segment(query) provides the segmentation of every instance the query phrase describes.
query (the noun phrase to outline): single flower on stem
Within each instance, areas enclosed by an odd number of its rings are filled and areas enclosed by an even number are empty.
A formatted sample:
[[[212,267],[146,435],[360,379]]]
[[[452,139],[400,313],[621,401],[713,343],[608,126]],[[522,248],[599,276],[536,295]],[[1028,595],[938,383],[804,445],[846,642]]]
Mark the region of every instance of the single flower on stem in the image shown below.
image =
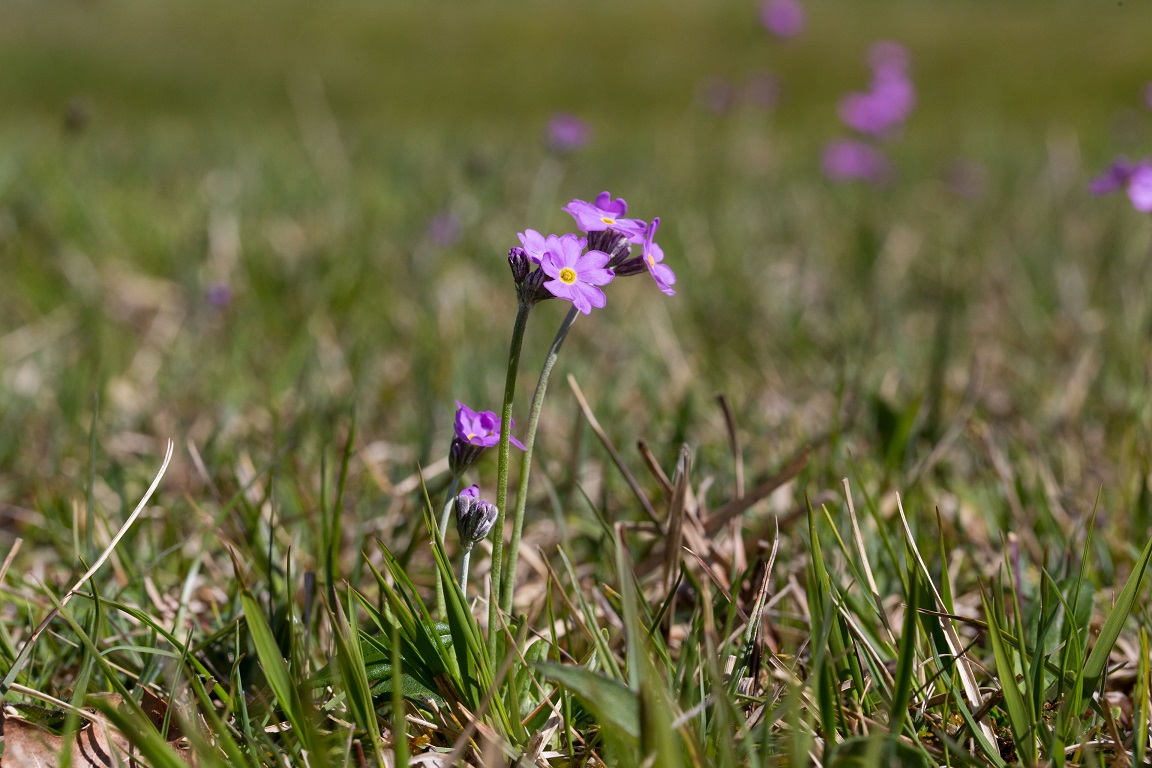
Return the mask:
[[[617,230],[628,237],[633,242],[638,243],[642,241],[645,225],[643,220],[624,218],[627,211],[627,202],[621,198],[612,199],[609,191],[602,191],[593,203],[575,199],[561,209],[573,216],[579,229],[585,233],[589,233],[611,229]]]
[[[662,263],[664,256],[662,249],[653,239],[660,222],[660,217],[655,217],[647,228],[643,245],[642,256],[645,264],[660,290],[665,294],[670,296],[675,294],[675,290],[671,287],[676,281],[676,277],[671,268]]]
[[[469,571],[471,551],[475,545],[487,537],[494,525],[498,516],[498,510],[496,506],[480,499],[478,486],[472,485],[455,497],[456,524],[463,551],[460,586],[466,594]]]
[[[587,240],[570,234],[562,237],[550,236],[547,240],[547,250],[541,262],[541,267],[545,274],[554,279],[543,284],[556,297],[570,301],[584,314],[589,314],[592,308],[603,308],[607,302],[604,293],[598,286],[609,284],[614,277],[613,271],[604,267],[610,259],[608,254],[598,251],[583,252]]]
[[[456,401],[457,410],[455,415],[454,434],[449,456],[450,469],[454,475],[460,475],[479,459],[486,449],[498,445],[500,438],[500,418],[492,411],[475,411],[460,401]],[[510,435],[509,442],[523,451],[524,447],[520,441]]]

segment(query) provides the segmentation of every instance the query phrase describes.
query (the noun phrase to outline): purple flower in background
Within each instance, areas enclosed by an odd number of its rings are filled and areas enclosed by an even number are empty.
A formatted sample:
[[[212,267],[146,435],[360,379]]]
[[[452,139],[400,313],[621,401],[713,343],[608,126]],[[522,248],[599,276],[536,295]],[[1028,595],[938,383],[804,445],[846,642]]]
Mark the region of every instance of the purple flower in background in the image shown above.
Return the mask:
[[[554,114],[548,124],[547,138],[549,147],[553,150],[562,154],[576,151],[586,146],[591,139],[591,128],[585,121],[569,113],[562,112]]]
[[[655,217],[647,228],[645,235],[642,254],[645,264],[660,290],[667,295],[674,295],[675,291],[671,286],[677,281],[672,269],[663,263],[664,254],[661,247],[654,242],[654,236],[660,222],[660,217]]]
[[[427,231],[429,237],[435,245],[445,248],[449,247],[458,241],[461,235],[461,226],[457,217],[450,212],[442,212],[433,217],[429,222]]]
[[[231,288],[227,283],[221,282],[215,282],[208,286],[205,292],[205,298],[210,305],[217,309],[224,309],[228,307],[232,300],[233,293]]]
[[[491,411],[476,412],[463,403],[456,401],[457,408],[454,427],[456,438],[473,446],[484,448],[496,446],[500,439],[500,417],[495,413]],[[523,451],[524,447],[515,437],[510,437],[510,443]],[[514,427],[514,421],[511,421],[510,428]]]
[[[1128,184],[1137,166],[1122,157],[1116,160],[1104,173],[1089,182],[1088,189],[1091,194],[1098,195],[1110,194],[1125,188]]]
[[[858,140],[841,139],[830,142],[826,147],[823,154],[822,165],[825,175],[831,179],[839,181],[846,180],[860,180],[878,184],[890,175],[890,166],[886,157],[873,145]]]
[[[865,134],[878,137],[889,134],[907,119],[915,105],[915,90],[907,73],[908,55],[905,49],[896,42],[883,41],[873,46],[870,53],[873,75],[869,90],[849,94],[841,100],[838,109],[841,120],[851,128]]]
[[[761,7],[761,20],[764,27],[774,36],[785,39],[795,37],[803,31],[806,23],[806,15],[803,7],[798,0],[765,0]]]
[[[1127,191],[1128,196],[1134,208],[1142,212],[1152,212],[1152,162],[1142,161],[1132,173],[1128,182]]]
[[[627,210],[627,203],[621,198],[612,199],[609,192],[603,190],[592,203],[575,199],[562,209],[574,217],[579,229],[586,233],[613,229],[627,235],[632,242],[641,243],[646,225],[642,220],[623,218]]]
[[[550,236],[547,240],[548,249],[540,264],[544,273],[553,279],[543,284],[555,297],[571,301],[583,314],[590,314],[592,307],[601,308],[606,304],[605,294],[598,286],[609,284],[614,277],[613,271],[604,268],[610,258],[608,254],[594,250],[583,253],[587,240],[568,233],[562,237]]]

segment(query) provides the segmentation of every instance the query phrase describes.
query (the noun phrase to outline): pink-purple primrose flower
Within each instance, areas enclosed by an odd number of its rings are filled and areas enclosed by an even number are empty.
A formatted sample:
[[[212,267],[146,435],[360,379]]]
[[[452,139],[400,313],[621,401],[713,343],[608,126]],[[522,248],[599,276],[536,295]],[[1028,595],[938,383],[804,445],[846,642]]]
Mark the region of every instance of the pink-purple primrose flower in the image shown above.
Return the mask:
[[[903,47],[893,41],[882,41],[873,45],[869,56],[873,69],[873,77],[868,91],[847,94],[839,103],[839,113],[842,121],[851,128],[864,134],[881,138],[889,136],[905,122],[915,105],[915,92],[907,72],[909,56]]]
[[[1124,190],[1134,208],[1142,212],[1152,212],[1152,160],[1146,159],[1133,163],[1123,158],[1118,158],[1105,173],[1091,181],[1088,188],[1091,193],[1101,195]]]
[[[662,263],[664,257],[662,248],[654,242],[654,236],[660,222],[660,217],[655,217],[649,225],[645,233],[642,254],[646,266],[661,291],[670,296],[675,294],[675,290],[671,287],[676,281],[675,275],[669,267]]]
[[[450,446],[449,457],[449,466],[452,473],[458,476],[462,474],[479,459],[486,449],[498,445],[500,438],[500,417],[492,411],[477,412],[457,400],[454,428],[454,436]],[[523,451],[526,447],[514,437],[510,436],[508,442]],[[509,428],[515,427],[512,421]]]
[[[542,284],[552,295],[572,302],[581,313],[589,314],[592,308],[603,308],[606,303],[606,296],[599,286],[606,285],[614,279],[615,274],[604,266],[611,260],[609,254],[596,250],[584,251],[588,241],[571,233],[560,237],[551,234],[546,240],[546,249],[540,261],[542,271],[552,279]]]
[[[612,229],[625,235],[632,243],[642,243],[646,224],[642,220],[626,218],[627,204],[622,198],[612,199],[609,192],[604,191],[591,203],[575,199],[562,209],[574,217],[580,230],[587,233]]]

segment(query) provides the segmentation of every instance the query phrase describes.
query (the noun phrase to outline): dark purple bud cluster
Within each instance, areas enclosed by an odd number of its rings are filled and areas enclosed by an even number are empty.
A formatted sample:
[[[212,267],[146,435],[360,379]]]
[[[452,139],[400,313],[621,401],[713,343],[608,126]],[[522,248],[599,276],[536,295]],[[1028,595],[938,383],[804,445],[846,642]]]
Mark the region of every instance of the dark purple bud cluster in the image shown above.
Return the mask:
[[[480,500],[477,486],[472,486],[458,495],[455,501],[456,524],[461,543],[465,550],[471,550],[473,546],[486,538],[494,525],[498,516],[498,508],[493,504]]]

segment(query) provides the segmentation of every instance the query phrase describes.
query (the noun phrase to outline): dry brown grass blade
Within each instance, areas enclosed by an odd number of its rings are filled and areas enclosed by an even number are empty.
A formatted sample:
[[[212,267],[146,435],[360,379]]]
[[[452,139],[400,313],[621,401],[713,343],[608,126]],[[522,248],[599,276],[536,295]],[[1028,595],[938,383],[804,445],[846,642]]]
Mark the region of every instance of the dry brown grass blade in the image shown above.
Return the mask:
[[[637,442],[637,448],[649,471],[653,477],[661,487],[662,492],[668,497],[672,496],[673,490],[672,483],[665,472],[660,466],[645,440],[642,439]]]
[[[704,532],[708,535],[714,535],[730,520],[741,514],[796,477],[806,465],[809,457],[810,448],[806,447],[792,457],[782,470],[752,490],[747,496],[730,501],[713,512],[703,523]]]
[[[568,373],[567,380],[569,385],[587,422],[624,477],[629,486],[641,504],[650,520],[659,524],[658,518],[652,505],[604,431],[597,420],[573,375]]]

